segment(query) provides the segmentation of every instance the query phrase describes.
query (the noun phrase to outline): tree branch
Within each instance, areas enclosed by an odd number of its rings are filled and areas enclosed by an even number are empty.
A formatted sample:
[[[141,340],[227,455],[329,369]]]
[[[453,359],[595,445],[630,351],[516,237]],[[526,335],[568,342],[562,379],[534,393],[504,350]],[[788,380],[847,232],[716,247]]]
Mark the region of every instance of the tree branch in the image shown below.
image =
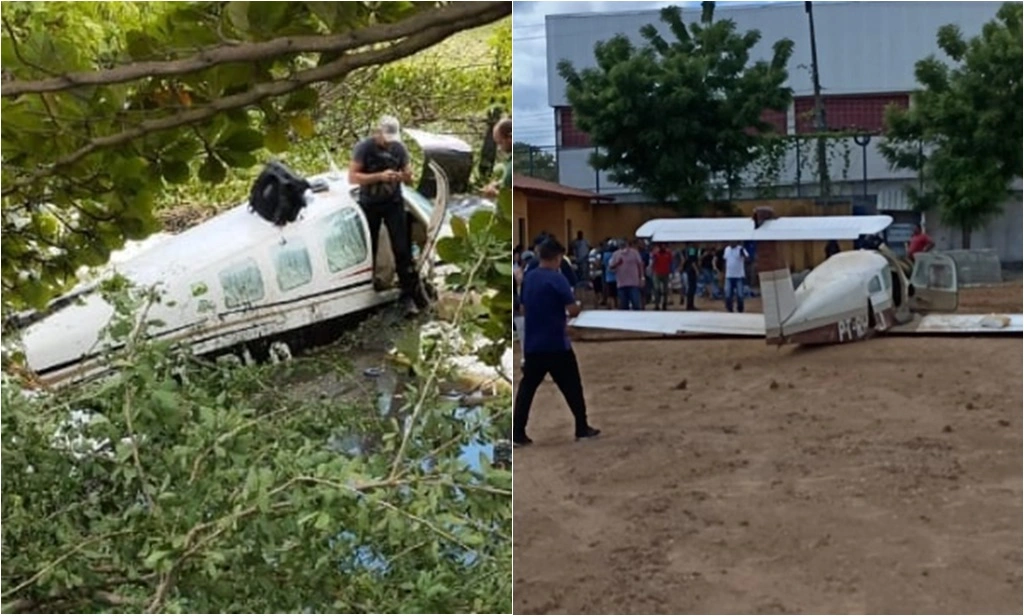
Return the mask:
[[[513,7],[507,2],[460,2],[413,16],[396,23],[373,26],[346,33],[324,36],[315,35],[277,38],[266,42],[222,45],[204,50],[191,57],[180,60],[139,62],[107,70],[72,73],[48,79],[32,81],[12,81],[0,85],[0,97],[10,97],[28,93],[56,92],[80,87],[116,84],[145,78],[181,75],[211,68],[222,64],[241,62],[250,63],[290,54],[314,52],[342,52],[412,36],[425,30],[467,20],[479,26],[510,14]]]
[[[115,134],[97,138],[47,167],[43,167],[15,182],[0,192],[0,196],[6,197],[63,167],[73,164],[99,149],[114,147],[149,134],[201,122],[223,112],[252,105],[267,98],[285,95],[311,84],[344,76],[359,68],[387,63],[403,58],[440,42],[457,32],[492,22],[508,13],[507,2],[481,3],[485,11],[478,8],[464,16],[421,31],[393,45],[343,57],[325,65],[303,71],[279,80],[260,84],[245,92],[216,100],[204,107],[199,107],[168,117],[140,122],[136,127]]]

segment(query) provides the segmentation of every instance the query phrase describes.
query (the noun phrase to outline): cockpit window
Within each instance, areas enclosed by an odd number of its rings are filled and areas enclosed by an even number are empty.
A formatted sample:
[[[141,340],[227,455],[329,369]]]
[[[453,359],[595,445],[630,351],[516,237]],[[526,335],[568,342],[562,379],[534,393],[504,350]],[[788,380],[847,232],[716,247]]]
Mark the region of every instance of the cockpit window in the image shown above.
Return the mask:
[[[873,294],[881,292],[882,288],[882,284],[879,277],[875,276],[876,277],[872,277],[869,283],[868,288],[869,293]]]

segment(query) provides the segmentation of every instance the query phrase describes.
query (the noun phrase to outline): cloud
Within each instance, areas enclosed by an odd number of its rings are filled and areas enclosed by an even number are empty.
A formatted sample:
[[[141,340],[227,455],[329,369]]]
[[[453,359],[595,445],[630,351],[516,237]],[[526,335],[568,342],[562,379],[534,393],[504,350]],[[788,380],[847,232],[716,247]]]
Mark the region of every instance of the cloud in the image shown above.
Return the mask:
[[[547,72],[546,57],[545,16],[549,15],[653,10],[673,4],[689,5],[691,2],[654,2],[650,1],[630,2],[558,2],[527,2],[515,1],[513,5],[513,112],[516,140],[540,146],[554,146],[554,114],[547,102]]]

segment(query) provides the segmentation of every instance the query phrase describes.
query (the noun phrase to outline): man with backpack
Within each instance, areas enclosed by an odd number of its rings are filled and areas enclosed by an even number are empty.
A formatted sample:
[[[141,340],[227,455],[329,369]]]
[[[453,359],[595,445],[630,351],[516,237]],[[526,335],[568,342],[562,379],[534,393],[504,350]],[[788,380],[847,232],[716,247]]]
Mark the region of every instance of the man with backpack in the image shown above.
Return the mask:
[[[407,316],[416,316],[428,303],[413,261],[408,233],[402,188],[402,183],[412,181],[413,176],[408,152],[401,141],[399,121],[392,116],[383,116],[370,137],[358,143],[353,151],[349,172],[349,183],[360,187],[358,201],[366,216],[369,228],[374,261],[376,266],[380,227],[383,222],[387,226],[390,242],[394,257],[402,295],[400,300]]]

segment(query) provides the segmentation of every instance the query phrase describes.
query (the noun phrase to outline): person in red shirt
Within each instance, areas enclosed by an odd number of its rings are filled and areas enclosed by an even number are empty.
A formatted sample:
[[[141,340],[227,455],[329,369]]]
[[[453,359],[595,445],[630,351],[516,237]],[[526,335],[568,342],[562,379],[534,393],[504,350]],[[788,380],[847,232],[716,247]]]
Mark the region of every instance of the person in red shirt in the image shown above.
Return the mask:
[[[652,270],[654,281],[654,301],[656,310],[667,310],[669,298],[669,284],[672,271],[673,256],[671,251],[663,244],[659,244],[652,255]]]
[[[913,234],[907,248],[907,255],[909,259],[914,260],[914,256],[920,252],[926,252],[932,249],[935,245],[931,238],[926,234],[920,225],[915,225]]]

